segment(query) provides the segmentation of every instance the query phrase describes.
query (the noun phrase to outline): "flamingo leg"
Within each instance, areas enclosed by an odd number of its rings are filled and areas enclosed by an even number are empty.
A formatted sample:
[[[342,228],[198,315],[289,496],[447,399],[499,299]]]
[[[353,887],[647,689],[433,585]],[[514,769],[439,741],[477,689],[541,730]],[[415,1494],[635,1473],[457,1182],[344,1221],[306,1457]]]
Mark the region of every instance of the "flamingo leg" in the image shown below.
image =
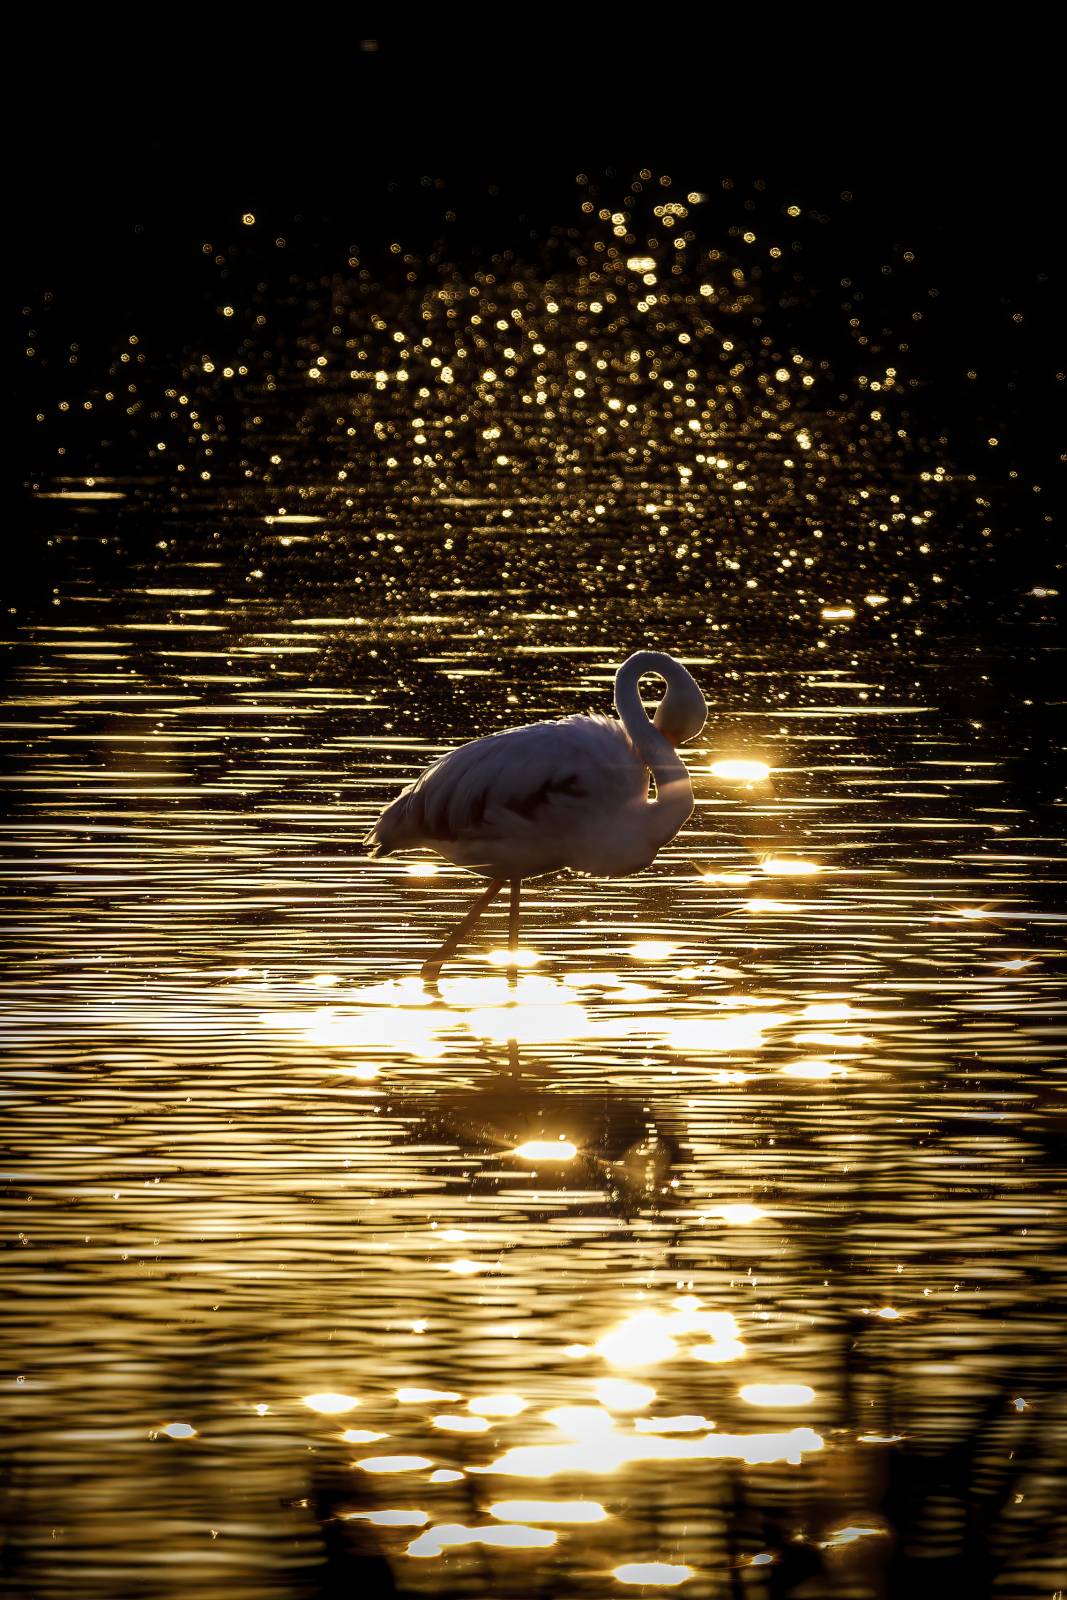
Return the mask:
[[[510,885],[509,930],[509,955],[511,959],[508,969],[508,979],[510,987],[516,987],[518,978],[518,968],[516,958],[519,946],[519,924],[521,879],[513,878]]]
[[[515,990],[518,980],[518,969],[516,959],[518,951],[521,879],[513,878],[510,885],[509,922],[509,955],[511,959],[508,969],[508,986]],[[508,1041],[509,1070],[513,1076],[518,1076],[520,1069],[517,1039],[511,1037]]]
[[[433,954],[426,959],[421,969],[421,978],[430,983],[436,980],[444,963],[453,955],[473,929],[491,902],[503,887],[506,880],[498,879],[492,881],[487,888],[479,897],[452,933]]]

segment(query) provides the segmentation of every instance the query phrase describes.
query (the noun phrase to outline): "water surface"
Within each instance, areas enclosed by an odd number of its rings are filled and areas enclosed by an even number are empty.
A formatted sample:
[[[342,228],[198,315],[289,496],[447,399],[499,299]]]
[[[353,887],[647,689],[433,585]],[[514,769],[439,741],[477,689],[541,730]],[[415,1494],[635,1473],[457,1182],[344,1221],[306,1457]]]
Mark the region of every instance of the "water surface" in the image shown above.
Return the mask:
[[[1064,1576],[1062,1017],[1056,593],[983,546],[983,491],[858,390],[843,407],[821,353],[764,330],[787,296],[694,244],[677,284],[608,210],[609,271],[571,260],[489,276],[417,263],[406,290],[351,267],[293,289],[285,337],[256,332],[277,291],[236,293],[216,344],[169,363],[151,350],[135,381],[151,418],[130,423],[138,470],[109,470],[106,451],[40,475],[31,523],[56,589],[12,618],[5,843],[9,1174],[7,1575],[13,1593],[37,1596],[604,1595],[677,1584],[689,1596],[1052,1595]],[[688,752],[697,810],[651,871],[621,882],[565,876],[526,887],[518,989],[498,964],[507,912],[496,909],[432,993],[417,968],[473,896],[475,881],[431,857],[366,861],[358,845],[379,807],[441,750],[497,727],[609,705],[615,665],[643,644],[685,659],[713,706],[706,733]],[[717,776],[720,761],[760,763],[767,777]],[[113,373],[140,360],[137,343],[116,346]],[[866,375],[891,390],[885,349]]]

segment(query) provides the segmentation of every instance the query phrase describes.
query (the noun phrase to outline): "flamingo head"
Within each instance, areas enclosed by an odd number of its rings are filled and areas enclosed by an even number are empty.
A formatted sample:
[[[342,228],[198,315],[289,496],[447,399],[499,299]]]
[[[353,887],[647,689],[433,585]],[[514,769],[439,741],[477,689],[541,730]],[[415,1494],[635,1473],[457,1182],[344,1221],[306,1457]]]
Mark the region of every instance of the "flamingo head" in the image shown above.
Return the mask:
[[[653,717],[654,726],[676,747],[697,738],[703,729],[707,718],[708,706],[697,684],[687,671],[676,663],[679,672],[668,683],[668,688]]]

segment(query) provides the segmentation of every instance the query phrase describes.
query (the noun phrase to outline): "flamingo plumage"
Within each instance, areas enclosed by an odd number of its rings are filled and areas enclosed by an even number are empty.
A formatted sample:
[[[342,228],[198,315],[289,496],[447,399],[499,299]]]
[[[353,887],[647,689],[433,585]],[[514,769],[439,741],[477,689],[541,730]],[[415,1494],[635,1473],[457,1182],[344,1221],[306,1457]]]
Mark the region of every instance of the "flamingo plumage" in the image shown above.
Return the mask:
[[[698,736],[704,726],[708,705],[687,668],[666,653],[644,650],[633,654],[617,669],[614,698],[618,716],[576,715],[490,734],[446,753],[384,809],[365,841],[376,857],[407,849],[430,848],[448,860],[491,881],[452,936],[423,965],[423,977],[434,978],[504,884],[511,882],[510,945],[517,948],[520,881],[566,868],[596,876],[626,876],[646,868],[686,822],[695,804],[690,776],[675,747]],[[658,675],[668,687],[652,719],[643,707],[639,685],[645,675]]]

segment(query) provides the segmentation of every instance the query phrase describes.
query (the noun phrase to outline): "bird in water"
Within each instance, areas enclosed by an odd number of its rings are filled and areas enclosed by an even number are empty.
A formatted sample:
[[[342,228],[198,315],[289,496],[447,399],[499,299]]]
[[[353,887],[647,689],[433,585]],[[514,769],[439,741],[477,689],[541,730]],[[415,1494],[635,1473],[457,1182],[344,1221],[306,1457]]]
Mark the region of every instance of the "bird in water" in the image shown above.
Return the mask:
[[[688,820],[695,804],[691,780],[676,747],[699,736],[707,716],[707,704],[691,673],[669,654],[644,650],[632,654],[618,669],[613,689],[617,718],[592,714],[571,716],[490,734],[445,754],[387,806],[364,841],[376,857],[407,849],[431,848],[447,860],[491,880],[461,923],[422,967],[422,978],[432,982],[502,888],[510,882],[509,950],[517,953],[521,881],[567,868],[595,876],[627,876],[648,866]],[[666,691],[651,719],[642,704],[640,682],[648,674],[666,682]]]

